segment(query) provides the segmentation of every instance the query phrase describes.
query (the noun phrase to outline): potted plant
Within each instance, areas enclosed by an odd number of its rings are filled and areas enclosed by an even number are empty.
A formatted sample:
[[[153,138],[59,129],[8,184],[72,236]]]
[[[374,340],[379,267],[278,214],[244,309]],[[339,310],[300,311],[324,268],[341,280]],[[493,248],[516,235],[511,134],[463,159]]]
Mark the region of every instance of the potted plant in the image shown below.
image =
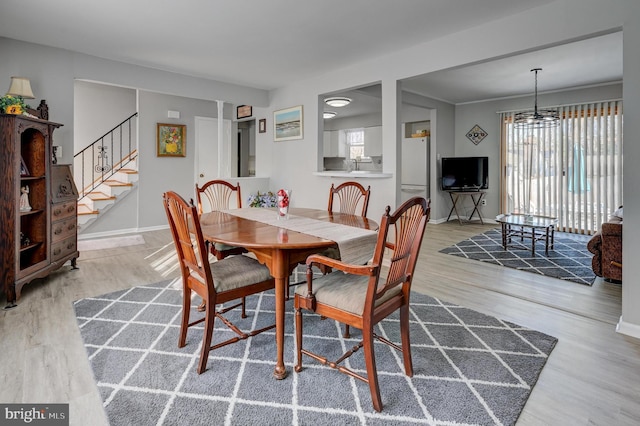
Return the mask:
[[[9,114],[13,114],[20,115],[26,112],[27,106],[24,101],[22,97],[9,95],[6,95],[0,98],[0,111]]]

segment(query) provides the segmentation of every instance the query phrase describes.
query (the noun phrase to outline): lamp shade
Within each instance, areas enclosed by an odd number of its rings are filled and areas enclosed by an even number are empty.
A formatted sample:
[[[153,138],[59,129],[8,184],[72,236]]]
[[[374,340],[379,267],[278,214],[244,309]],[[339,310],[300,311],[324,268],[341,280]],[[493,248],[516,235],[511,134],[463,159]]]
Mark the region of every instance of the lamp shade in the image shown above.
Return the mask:
[[[35,97],[32,91],[29,79],[22,77],[18,77],[12,76],[10,88],[6,94],[13,96],[18,96],[27,99],[34,99]]]

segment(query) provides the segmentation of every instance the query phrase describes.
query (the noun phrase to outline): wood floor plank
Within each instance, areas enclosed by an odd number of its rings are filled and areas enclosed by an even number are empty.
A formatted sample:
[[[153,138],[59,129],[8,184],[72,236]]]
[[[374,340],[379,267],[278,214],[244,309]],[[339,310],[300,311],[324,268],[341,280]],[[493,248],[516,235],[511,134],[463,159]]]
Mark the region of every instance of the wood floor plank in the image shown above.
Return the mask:
[[[614,332],[621,313],[621,286],[597,279],[593,286],[586,286],[439,253],[444,248],[496,226],[451,222],[444,224],[428,224],[414,281],[414,290],[555,336],[559,339],[518,421],[518,425],[640,425],[640,341]],[[70,402],[71,425],[84,425],[87,417],[96,425],[107,425],[103,409],[76,323],[72,304],[74,300],[177,277],[178,272],[169,230],[142,233],[146,244],[80,253],[79,270],[70,271],[66,266],[46,279],[25,286],[17,308],[0,312],[0,336],[4,361],[0,366],[0,380],[9,386],[0,386],[0,402]]]

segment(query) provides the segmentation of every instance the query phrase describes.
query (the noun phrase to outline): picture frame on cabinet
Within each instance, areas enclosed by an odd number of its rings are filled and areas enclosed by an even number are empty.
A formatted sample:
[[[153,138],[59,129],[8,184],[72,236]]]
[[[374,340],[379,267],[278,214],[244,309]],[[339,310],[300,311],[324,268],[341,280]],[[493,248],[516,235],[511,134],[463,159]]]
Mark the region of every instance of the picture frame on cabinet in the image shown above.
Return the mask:
[[[186,157],[186,125],[177,124],[157,123],[157,157]]]
[[[20,176],[29,176],[30,174],[28,169],[25,163],[23,158],[21,156],[21,161]]]
[[[290,140],[303,139],[303,108],[302,104],[297,106],[280,110],[274,112],[274,141],[278,142]]]
[[[265,133],[266,131],[266,119],[260,119],[259,121],[258,130],[259,128],[259,133]]]

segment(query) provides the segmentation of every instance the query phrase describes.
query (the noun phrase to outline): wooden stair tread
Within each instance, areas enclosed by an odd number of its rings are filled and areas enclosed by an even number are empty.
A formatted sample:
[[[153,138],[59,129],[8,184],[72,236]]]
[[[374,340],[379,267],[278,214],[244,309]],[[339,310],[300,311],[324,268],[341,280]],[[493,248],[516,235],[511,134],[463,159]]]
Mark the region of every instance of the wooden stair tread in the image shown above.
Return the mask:
[[[102,183],[110,186],[133,186],[133,184],[131,183],[123,182],[115,180],[107,180]]]
[[[129,174],[136,174],[138,173],[137,170],[133,169],[124,168],[120,169],[115,173],[120,173],[118,172]]]
[[[101,192],[93,192],[86,195],[90,198],[95,201],[106,200],[113,200],[117,198],[114,196],[110,196]]]
[[[98,212],[99,211],[90,209],[86,204],[78,204],[78,215],[89,215],[98,214]]]

